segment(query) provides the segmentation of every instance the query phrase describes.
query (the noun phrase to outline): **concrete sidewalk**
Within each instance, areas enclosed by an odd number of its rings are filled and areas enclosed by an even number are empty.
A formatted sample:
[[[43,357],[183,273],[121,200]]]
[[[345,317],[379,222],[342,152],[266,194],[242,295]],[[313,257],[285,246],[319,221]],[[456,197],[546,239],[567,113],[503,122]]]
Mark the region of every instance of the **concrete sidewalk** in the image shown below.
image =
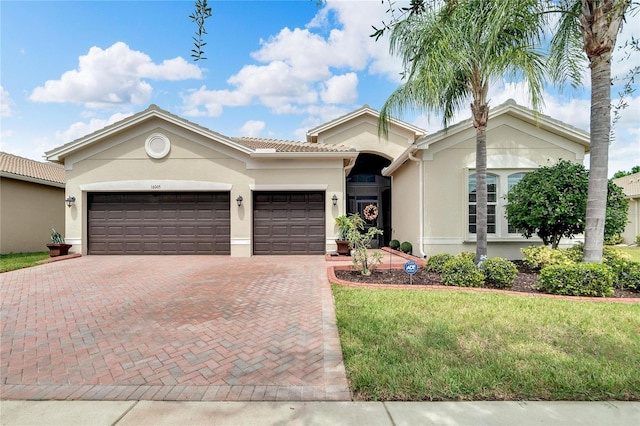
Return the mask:
[[[42,425],[52,426],[93,425],[178,425],[182,426],[211,424],[220,425],[382,425],[516,425],[577,425],[636,426],[640,424],[640,402],[543,402],[539,401],[525,402],[238,402],[98,401],[6,401],[0,401],[0,424],[9,426]]]

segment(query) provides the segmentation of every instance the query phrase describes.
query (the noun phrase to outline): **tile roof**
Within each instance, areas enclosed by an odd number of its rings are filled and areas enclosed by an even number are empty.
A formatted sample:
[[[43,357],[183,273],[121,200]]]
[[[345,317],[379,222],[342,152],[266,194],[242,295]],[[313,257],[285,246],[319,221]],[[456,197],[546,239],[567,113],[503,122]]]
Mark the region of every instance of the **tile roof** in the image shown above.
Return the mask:
[[[636,173],[619,178],[613,180],[614,183],[622,188],[624,193],[629,197],[636,198],[640,196],[640,173]]]
[[[65,184],[66,180],[64,166],[49,162],[41,162],[2,152],[0,152],[0,173],[2,172],[27,178],[45,181],[60,184]]]
[[[243,137],[232,137],[231,139],[235,142],[253,150],[270,149],[274,149],[277,153],[286,152],[350,152],[354,150],[352,148],[341,145],[322,145],[314,143],[267,139]]]

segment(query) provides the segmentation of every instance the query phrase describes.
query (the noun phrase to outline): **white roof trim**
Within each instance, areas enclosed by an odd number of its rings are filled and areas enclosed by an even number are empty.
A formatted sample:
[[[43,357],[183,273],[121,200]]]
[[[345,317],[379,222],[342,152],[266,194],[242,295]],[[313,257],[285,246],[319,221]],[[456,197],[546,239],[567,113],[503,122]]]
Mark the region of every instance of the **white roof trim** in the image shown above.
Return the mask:
[[[53,187],[62,188],[66,188],[64,183],[55,182],[43,179],[40,179],[13,173],[2,171],[0,171],[0,177],[18,180],[31,183],[40,184]]]
[[[62,162],[64,158],[84,148],[112,135],[134,126],[151,118],[159,118],[175,125],[189,130],[195,133],[223,144],[245,153],[251,153],[252,150],[224,136],[167,112],[154,105],[152,105],[145,110],[95,132],[52,150],[45,153],[46,157],[49,161]]]
[[[121,191],[125,192],[132,191],[157,192],[192,191],[231,191],[233,184],[203,181],[171,180],[125,180],[123,181],[111,181],[80,185],[80,190],[90,192],[110,192]]]
[[[251,191],[301,191],[306,190],[311,191],[313,190],[320,191],[324,190],[325,192],[328,188],[328,184],[257,184],[250,184],[249,187]]]
[[[377,119],[379,116],[379,112],[366,105],[361,108],[316,127],[307,132],[307,141],[310,142],[313,137],[317,137],[321,133],[327,131],[364,115],[369,115],[373,116]],[[425,130],[418,127],[397,119],[391,118],[389,123],[403,128],[418,135],[422,135],[427,134]]]

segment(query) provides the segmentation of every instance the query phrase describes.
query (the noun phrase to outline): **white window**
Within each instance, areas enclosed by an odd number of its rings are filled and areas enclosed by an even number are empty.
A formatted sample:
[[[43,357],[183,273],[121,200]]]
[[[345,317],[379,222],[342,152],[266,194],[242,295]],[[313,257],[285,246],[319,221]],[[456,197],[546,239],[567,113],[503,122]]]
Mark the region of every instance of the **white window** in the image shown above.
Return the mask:
[[[506,194],[511,187],[520,181],[526,172],[500,171],[493,170],[487,173],[487,208],[488,212],[487,221],[487,233],[489,239],[510,238],[517,238],[521,236],[516,229],[508,224],[505,215]],[[471,239],[475,239],[476,229],[476,177],[475,173],[470,173],[468,180],[468,225],[467,223],[468,234]]]

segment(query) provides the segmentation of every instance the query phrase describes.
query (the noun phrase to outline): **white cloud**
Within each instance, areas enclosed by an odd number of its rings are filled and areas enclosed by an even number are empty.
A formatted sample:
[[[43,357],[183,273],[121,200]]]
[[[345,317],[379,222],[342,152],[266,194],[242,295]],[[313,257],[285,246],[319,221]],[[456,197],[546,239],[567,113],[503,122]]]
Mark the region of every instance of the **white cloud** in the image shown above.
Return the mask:
[[[5,90],[1,85],[0,88],[0,117],[11,117],[13,113],[12,108],[14,104],[13,100],[10,96],[9,92]]]
[[[149,100],[153,89],[144,79],[166,80],[201,79],[201,69],[179,57],[164,61],[160,64],[154,64],[149,56],[141,52],[130,49],[128,45],[122,42],[118,42],[104,50],[98,47],[92,47],[86,55],[80,56],[78,68],[64,73],[59,80],[47,80],[43,86],[35,88],[29,98],[36,102],[78,103],[90,108],[100,108],[112,106],[124,106],[144,104]]]
[[[303,28],[284,28],[273,36],[260,41],[260,48],[250,55],[258,63],[246,65],[228,79],[229,89],[208,91],[202,89],[183,97],[185,114],[193,116],[220,115],[224,106],[240,106],[228,99],[243,99],[244,105],[255,102],[268,107],[272,114],[292,114],[309,113],[312,107],[324,103],[352,104],[358,100],[358,72],[382,73],[396,79],[400,70],[399,61],[388,56],[388,42],[383,39],[377,42],[369,36],[373,31],[371,25],[382,22],[387,7],[378,1],[355,2],[329,1],[318,12],[312,21]]]
[[[67,130],[56,132],[56,140],[66,143],[85,136],[95,131],[100,130],[107,126],[122,120],[132,115],[132,113],[117,113],[106,119],[102,119],[94,118],[87,122],[79,122],[73,123]]]
[[[358,77],[356,73],[350,73],[333,77],[324,82],[321,97],[324,102],[328,104],[349,104],[355,102],[357,99],[357,93]]]
[[[240,129],[240,135],[248,137],[259,137],[261,132],[263,131],[266,125],[265,121],[252,120],[248,120]]]

